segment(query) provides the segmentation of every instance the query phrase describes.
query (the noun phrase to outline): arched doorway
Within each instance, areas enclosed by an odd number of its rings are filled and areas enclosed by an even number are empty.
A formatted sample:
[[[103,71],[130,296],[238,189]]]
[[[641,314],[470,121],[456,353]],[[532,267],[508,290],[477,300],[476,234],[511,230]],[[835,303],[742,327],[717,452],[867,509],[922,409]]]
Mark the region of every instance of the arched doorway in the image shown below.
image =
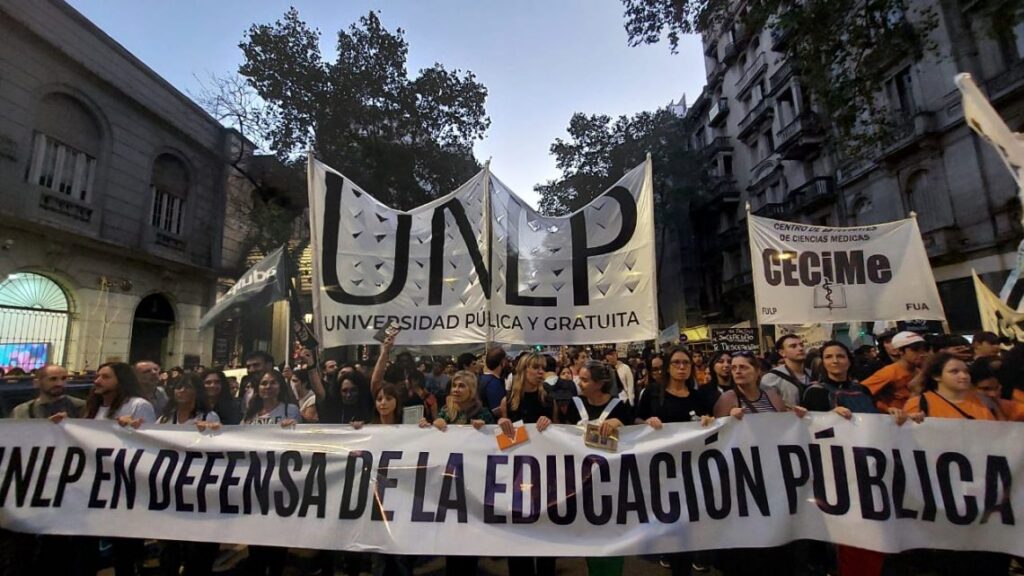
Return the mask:
[[[12,273],[0,282],[0,366],[6,370],[17,366],[26,371],[40,367],[47,363],[65,364],[70,321],[68,296],[59,285],[47,277],[32,273]]]
[[[169,345],[169,335],[175,321],[175,316],[173,308],[168,300],[160,294],[152,294],[142,299],[135,310],[129,356],[129,361],[133,363],[142,360],[151,360],[161,364],[166,358]]]

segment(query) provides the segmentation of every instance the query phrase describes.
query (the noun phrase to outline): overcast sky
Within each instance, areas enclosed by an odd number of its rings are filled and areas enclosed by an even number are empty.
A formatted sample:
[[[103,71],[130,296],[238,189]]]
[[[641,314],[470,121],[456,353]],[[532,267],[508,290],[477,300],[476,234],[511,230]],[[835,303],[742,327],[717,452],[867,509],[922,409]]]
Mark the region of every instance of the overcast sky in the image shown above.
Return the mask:
[[[622,5],[618,0],[475,0],[301,1],[284,2],[223,0],[177,0],[173,2],[127,0],[70,0],[70,4],[184,93],[198,93],[200,79],[236,71],[243,55],[237,46],[250,24],[273,22],[294,4],[303,20],[323,33],[322,55],[333,60],[336,31],[347,27],[370,10],[377,10],[387,29],[403,28],[409,46],[408,67],[411,74],[438,61],[446,67],[473,71],[488,90],[486,110],[492,122],[485,138],[474,149],[481,162],[490,158],[493,172],[518,194],[536,206],[533,186],[559,175],[548,149],[556,137],[562,137],[573,112],[619,115],[660,108],[685,94],[691,103],[705,82],[699,37],[684,37],[677,55],[670,54],[667,44],[629,48],[623,26]]]

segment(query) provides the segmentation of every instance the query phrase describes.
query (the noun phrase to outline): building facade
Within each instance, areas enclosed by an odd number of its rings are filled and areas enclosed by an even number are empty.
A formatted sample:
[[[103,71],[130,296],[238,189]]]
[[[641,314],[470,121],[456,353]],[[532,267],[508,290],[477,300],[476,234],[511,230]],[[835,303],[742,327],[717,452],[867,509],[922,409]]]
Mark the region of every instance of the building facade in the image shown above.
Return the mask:
[[[105,361],[151,359],[168,366],[198,362],[209,355],[211,335],[200,336],[197,326],[202,312],[212,304],[219,271],[245,255],[239,239],[223,233],[226,195],[233,176],[228,158],[243,145],[237,134],[228,130],[71,7],[59,0],[6,0],[0,4],[0,245],[0,366],[32,368],[44,360],[64,364],[73,370],[92,370]]]
[[[998,288],[1016,262],[1015,250],[1021,239],[1021,212],[1015,183],[995,152],[966,126],[954,76],[969,71],[1013,130],[1024,130],[1024,24],[1017,26],[1007,37],[997,38],[989,31],[991,16],[980,12],[976,2],[942,2],[922,0],[937,16],[937,27],[930,32],[937,49],[916,62],[909,58],[892,65],[882,98],[897,123],[889,140],[859,159],[838,158],[820,121],[813,97],[801,85],[799,71],[784,57],[788,36],[770,28],[746,30],[742,20],[743,2],[716,33],[703,35],[707,88],[688,111],[691,146],[704,154],[710,184],[706,194],[691,203],[703,278],[700,304],[706,316],[721,321],[753,320],[754,314],[749,246],[746,234],[746,205],[755,214],[776,219],[828,226],[866,225],[905,218],[915,212],[952,330],[969,331],[979,327],[970,273],[975,268],[989,285]]]

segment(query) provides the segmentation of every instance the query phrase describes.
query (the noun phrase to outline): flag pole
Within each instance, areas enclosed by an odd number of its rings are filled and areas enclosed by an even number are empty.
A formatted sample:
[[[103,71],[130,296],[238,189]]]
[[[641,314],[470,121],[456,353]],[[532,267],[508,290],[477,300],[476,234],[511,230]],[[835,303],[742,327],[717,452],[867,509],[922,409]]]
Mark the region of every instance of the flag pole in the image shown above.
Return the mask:
[[[757,322],[758,336],[757,344],[759,353],[765,343],[763,325],[759,316],[760,312],[760,308],[757,293],[756,286],[754,286],[755,320]],[[753,242],[751,238],[751,206],[749,201],[745,201],[745,205],[748,236],[748,243],[751,245],[749,251],[752,259],[754,257],[753,252]],[[753,267],[751,262],[751,272],[753,281]]]

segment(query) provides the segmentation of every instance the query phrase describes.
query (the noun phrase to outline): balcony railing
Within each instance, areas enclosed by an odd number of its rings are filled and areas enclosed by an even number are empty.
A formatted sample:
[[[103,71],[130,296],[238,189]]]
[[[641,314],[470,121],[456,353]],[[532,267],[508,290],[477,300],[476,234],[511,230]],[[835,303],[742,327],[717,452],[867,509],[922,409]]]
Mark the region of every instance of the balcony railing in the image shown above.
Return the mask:
[[[722,152],[731,151],[733,148],[731,143],[728,137],[721,136],[713,139],[703,150],[705,157],[711,158]]]
[[[710,191],[712,200],[726,202],[738,202],[740,194],[735,180],[731,177],[713,177],[711,181]]]
[[[709,86],[717,86],[724,78],[724,76],[728,67],[724,62],[718,62],[714,69],[711,72],[708,77],[708,82]]]
[[[746,136],[749,130],[753,127],[757,126],[761,120],[774,114],[774,111],[771,98],[764,98],[753,107],[740,122],[738,126],[739,134],[741,138]]]
[[[1024,59],[1019,60],[1008,69],[987,82],[986,87],[990,98],[995,98],[1015,85],[1024,82]]]
[[[836,197],[836,190],[834,178],[829,177],[817,177],[790,192],[790,204],[794,210],[811,210],[820,206],[833,202]]]
[[[788,211],[788,207],[786,203],[767,203],[756,210],[753,211],[755,215],[768,218],[779,219],[785,216]]]
[[[812,112],[804,112],[795,118],[788,124],[776,133],[776,148],[785,159],[798,159],[819,146],[823,140],[822,130],[817,115]]]
[[[788,42],[792,36],[792,26],[785,27],[776,27],[771,30],[771,47],[773,51],[779,52],[784,51]]]
[[[727,117],[729,111],[728,100],[727,98],[719,98],[712,106],[709,112],[709,124],[712,126],[717,126],[723,119]]]
[[[752,85],[754,80],[758,78],[767,68],[767,62],[764,54],[762,51],[744,71],[740,78],[736,83],[738,95],[742,96]]]
[[[790,60],[786,60],[771,76],[769,80],[769,95],[776,95],[786,84],[789,79],[795,74],[795,68]]]

